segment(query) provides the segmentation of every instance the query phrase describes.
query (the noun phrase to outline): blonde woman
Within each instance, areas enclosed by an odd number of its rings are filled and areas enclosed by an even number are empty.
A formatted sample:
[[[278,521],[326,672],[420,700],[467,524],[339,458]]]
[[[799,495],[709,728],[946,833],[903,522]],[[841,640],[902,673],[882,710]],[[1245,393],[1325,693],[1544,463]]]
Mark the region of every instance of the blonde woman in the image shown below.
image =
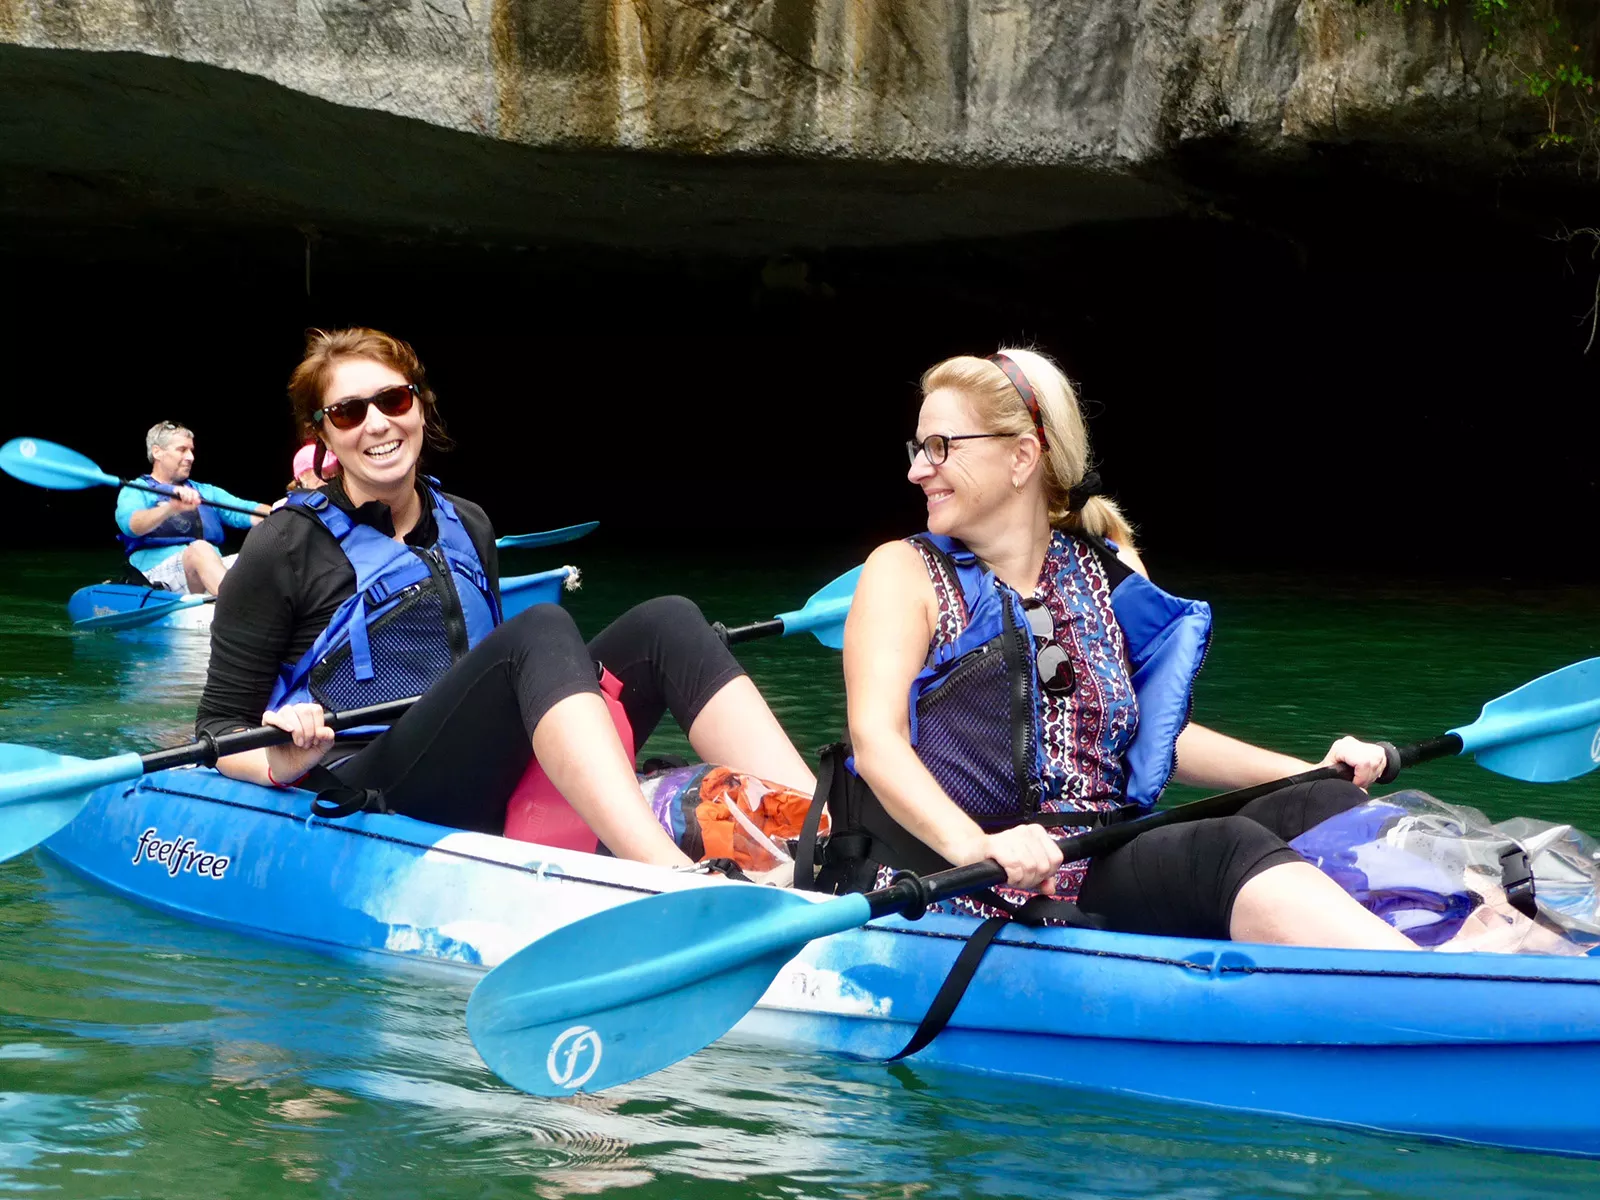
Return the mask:
[[[1009,886],[1070,899],[1113,929],[1130,932],[1346,947],[1411,949],[1409,940],[1363,908],[1286,844],[1304,829],[1360,801],[1385,764],[1382,748],[1345,737],[1323,759],[1350,765],[1355,782],[1328,781],[1281,790],[1251,803],[1239,815],[1155,829],[1091,862],[1064,863],[1050,831],[1115,820],[1153,806],[1170,777],[1215,789],[1253,785],[1306,770],[1311,764],[1227,737],[1188,720],[1191,688],[1210,637],[1209,607],[1169,595],[1149,581],[1127,519],[1099,490],[1077,397],[1059,368],[1041,353],[1009,348],[988,358],[952,357],[925,373],[908,478],[926,497],[928,534],[878,547],[866,563],[846,629],[844,661],[855,769],[887,814],[926,852],[957,866],[992,858],[1006,868]]]

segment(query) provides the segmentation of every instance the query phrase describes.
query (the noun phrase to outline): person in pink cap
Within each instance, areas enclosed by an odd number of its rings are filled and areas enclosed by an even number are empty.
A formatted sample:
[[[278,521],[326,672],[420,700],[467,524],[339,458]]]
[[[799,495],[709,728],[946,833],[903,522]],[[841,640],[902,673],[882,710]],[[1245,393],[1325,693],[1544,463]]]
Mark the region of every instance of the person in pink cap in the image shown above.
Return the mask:
[[[317,441],[311,441],[301,446],[295,455],[293,462],[293,479],[290,486],[306,490],[316,490],[322,488],[328,479],[332,478],[340,465],[336,455],[324,447],[319,472],[316,460]]]

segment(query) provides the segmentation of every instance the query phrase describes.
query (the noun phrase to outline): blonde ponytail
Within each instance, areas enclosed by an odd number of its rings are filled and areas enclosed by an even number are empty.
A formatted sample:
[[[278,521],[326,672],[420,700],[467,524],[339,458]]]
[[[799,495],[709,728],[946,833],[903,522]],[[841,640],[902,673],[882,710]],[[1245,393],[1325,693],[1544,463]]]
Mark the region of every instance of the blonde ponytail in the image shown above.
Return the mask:
[[[1126,548],[1135,549],[1133,527],[1114,500],[1092,493],[1074,504],[1074,490],[1097,481],[1092,472],[1087,430],[1073,386],[1052,360],[1037,351],[1007,348],[998,352],[1015,363],[1035,395],[1046,447],[1042,457],[1043,483],[1050,525],[1071,532],[1079,531],[1111,540]],[[993,432],[1022,435],[1036,432],[1034,420],[1017,387],[996,361],[972,356],[957,356],[936,364],[921,377],[923,396],[948,387],[967,396],[984,428]]]

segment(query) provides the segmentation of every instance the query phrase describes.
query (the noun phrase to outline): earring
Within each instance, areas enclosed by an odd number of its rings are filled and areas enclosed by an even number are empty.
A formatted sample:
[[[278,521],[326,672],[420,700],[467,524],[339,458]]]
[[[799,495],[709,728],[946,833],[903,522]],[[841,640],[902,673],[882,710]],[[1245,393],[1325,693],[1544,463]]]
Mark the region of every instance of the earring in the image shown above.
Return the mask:
[[[1014,490],[1020,493],[1023,484],[1018,480],[1014,478],[1013,483]]]

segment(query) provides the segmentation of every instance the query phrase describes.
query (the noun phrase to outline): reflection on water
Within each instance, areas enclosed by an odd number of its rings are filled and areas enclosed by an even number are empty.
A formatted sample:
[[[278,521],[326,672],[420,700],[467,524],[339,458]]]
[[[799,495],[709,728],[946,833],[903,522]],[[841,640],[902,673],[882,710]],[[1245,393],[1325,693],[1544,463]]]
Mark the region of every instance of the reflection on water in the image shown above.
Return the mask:
[[[835,1062],[748,1045],[718,1046],[657,1076],[601,1096],[544,1102],[506,1090],[476,1060],[461,1017],[473,977],[415,964],[327,956],[171,920],[107,896],[46,861],[28,857],[0,867],[0,1191],[48,1188],[73,1197],[364,1196],[545,1196],[622,1193],[651,1197],[1256,1196],[1441,1197],[1469,1188],[1475,1197],[1594,1196],[1600,1165],[1197,1110],[911,1067]],[[1220,628],[1198,703],[1214,725],[1309,755],[1341,730],[1418,737],[1470,720],[1483,700],[1552,667],[1599,652],[1592,594],[1514,596],[1310,589],[1283,581],[1184,583],[1216,601]],[[205,634],[85,637],[67,632],[60,605],[74,586],[98,576],[64,556],[29,561],[0,602],[0,737],[94,756],[186,737],[204,671]],[[812,748],[836,737],[842,724],[837,656],[806,639],[755,645],[740,653],[798,741]],[[710,616],[736,624],[793,607],[849,562],[754,570],[667,560],[653,573],[659,588],[694,595]],[[1553,789],[1506,784],[1463,762],[1412,781],[1500,816],[1521,810],[1600,828],[1597,778]],[[569,548],[589,580],[570,606],[591,632],[636,599],[637,564]],[[1506,1081],[1466,1081],[1500,1104]],[[682,747],[681,736],[665,731],[651,749]]]
[[[77,1196],[292,1195],[298,1185],[350,1188],[362,1195],[566,1195],[628,1190],[644,1195],[899,1196],[1142,1196],[1365,1195],[1437,1197],[1468,1175],[1475,1196],[1582,1195],[1600,1181],[1596,1165],[1108,1098],[913,1067],[839,1063],[748,1045],[718,1046],[655,1077],[600,1096],[545,1102],[505,1090],[475,1060],[460,1017],[472,978],[360,959],[333,959],[168,920],[100,894],[56,868],[30,863],[6,873],[0,971],[0,1185],[57,1185]]]

